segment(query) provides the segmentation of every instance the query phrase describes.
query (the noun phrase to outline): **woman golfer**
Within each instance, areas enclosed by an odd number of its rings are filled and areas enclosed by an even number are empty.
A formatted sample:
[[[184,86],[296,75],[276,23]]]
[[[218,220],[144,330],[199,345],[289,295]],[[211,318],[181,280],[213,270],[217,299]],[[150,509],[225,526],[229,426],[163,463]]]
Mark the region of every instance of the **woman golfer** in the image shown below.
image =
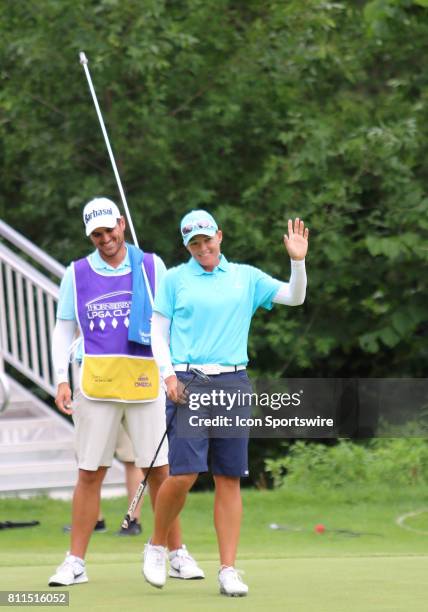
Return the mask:
[[[167,423],[175,416],[176,406],[180,399],[180,384],[188,382],[190,366],[195,366],[209,376],[210,382],[199,390],[218,399],[221,390],[252,393],[246,373],[248,334],[252,316],[260,306],[271,310],[273,303],[295,306],[303,303],[306,290],[305,256],[308,248],[308,230],[300,219],[288,222],[288,235],[284,235],[284,245],[291,259],[291,275],[289,283],[282,282],[249,265],[230,263],[221,252],[222,234],[212,216],[204,210],[193,210],[181,220],[181,233],[184,244],[191,256],[188,262],[171,269],[166,274],[156,295],[152,325],[152,350],[167,388]],[[214,521],[220,554],[219,587],[222,594],[233,596],[247,596],[248,590],[234,567],[240,531],[242,508],[240,478],[248,475],[248,435],[233,437],[211,437],[207,434],[185,437],[177,429],[177,418],[173,418],[169,431],[169,452],[170,474],[158,492],[155,511],[155,529],[150,542],[145,546],[143,572],[145,580],[160,589],[166,582],[166,542],[170,526],[183,507],[188,493],[200,473],[211,469],[215,483]]]

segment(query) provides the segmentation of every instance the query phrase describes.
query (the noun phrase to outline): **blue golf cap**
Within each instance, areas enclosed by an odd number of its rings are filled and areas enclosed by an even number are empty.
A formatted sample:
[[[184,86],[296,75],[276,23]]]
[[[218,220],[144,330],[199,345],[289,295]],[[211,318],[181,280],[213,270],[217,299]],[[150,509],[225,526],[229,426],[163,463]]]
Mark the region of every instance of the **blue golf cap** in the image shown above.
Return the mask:
[[[217,223],[210,213],[204,210],[192,210],[183,217],[181,221],[180,228],[184,244],[186,247],[188,243],[195,235],[203,234],[209,236],[214,236],[218,229]]]

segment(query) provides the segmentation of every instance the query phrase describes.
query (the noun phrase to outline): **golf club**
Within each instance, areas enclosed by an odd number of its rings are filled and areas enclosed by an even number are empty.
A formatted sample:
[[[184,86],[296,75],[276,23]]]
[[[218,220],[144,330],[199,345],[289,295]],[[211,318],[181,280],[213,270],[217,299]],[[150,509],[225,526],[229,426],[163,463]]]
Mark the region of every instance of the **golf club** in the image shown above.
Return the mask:
[[[119,190],[121,198],[127,218],[130,230],[135,246],[139,247],[138,242],[134,228],[123,188],[114,157],[99,105],[88,67],[88,60],[84,52],[79,53],[80,62],[83,66],[98,117],[109,155]]]
[[[176,414],[178,405],[176,401],[174,411],[171,417],[159,444],[152,461],[144,477],[136,491],[135,495],[130,504],[126,515],[122,523],[122,529],[128,529],[137,505],[144,494],[147,486],[149,476],[164,441],[169,431]],[[180,394],[185,394],[186,390],[193,382],[197,378],[202,382],[206,383],[210,381],[210,378],[200,370],[191,366],[188,371],[193,375],[192,379],[185,385]]]

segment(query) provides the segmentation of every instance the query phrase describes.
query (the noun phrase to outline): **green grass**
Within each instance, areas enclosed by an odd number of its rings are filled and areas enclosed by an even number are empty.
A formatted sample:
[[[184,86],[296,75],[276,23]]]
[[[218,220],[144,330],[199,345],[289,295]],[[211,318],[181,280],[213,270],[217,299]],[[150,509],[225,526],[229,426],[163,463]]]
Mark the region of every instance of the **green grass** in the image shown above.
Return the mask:
[[[92,536],[87,559],[90,583],[70,588],[70,609],[75,610],[99,609],[132,611],[144,609],[152,611],[175,610],[218,610],[226,606],[249,611],[267,609],[311,612],[376,611],[425,611],[428,594],[426,579],[428,568],[428,536],[400,528],[395,522],[398,516],[428,507],[428,496],[422,491],[408,490],[392,491],[380,498],[358,497],[354,489],[348,497],[302,491],[247,491],[243,493],[245,509],[238,563],[250,587],[250,597],[241,600],[222,598],[217,594],[216,575],[218,567],[216,542],[212,519],[213,493],[191,493],[182,516],[184,539],[206,572],[207,580],[186,583],[171,580],[161,592],[143,582],[140,571],[140,556],[144,541],[150,533],[152,517],[147,504],[143,511],[144,537],[120,538],[114,534],[126,510],[124,498],[102,501],[109,532]],[[37,498],[29,500],[0,499],[0,520],[40,520],[41,525],[33,528],[0,531],[0,590],[44,590],[47,580],[61,561],[68,546],[68,536],[62,533],[62,526],[70,521],[70,503]],[[428,531],[428,513],[423,513],[408,521],[413,528]],[[269,528],[270,523],[282,524],[301,531],[274,531]],[[335,533],[336,528],[374,535],[350,535]],[[315,534],[314,525],[321,522],[328,528],[324,534]]]

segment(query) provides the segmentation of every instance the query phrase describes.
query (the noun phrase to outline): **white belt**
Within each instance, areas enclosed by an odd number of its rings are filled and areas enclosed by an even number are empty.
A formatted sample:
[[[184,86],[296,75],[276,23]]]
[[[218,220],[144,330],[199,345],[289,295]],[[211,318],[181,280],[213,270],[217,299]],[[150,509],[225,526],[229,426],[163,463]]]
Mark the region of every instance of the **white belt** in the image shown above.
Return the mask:
[[[192,368],[198,369],[207,375],[216,375],[226,373],[241,371],[246,369],[246,366],[242,365],[228,366],[217,364],[177,364],[173,366],[175,371],[180,372],[188,372]]]

